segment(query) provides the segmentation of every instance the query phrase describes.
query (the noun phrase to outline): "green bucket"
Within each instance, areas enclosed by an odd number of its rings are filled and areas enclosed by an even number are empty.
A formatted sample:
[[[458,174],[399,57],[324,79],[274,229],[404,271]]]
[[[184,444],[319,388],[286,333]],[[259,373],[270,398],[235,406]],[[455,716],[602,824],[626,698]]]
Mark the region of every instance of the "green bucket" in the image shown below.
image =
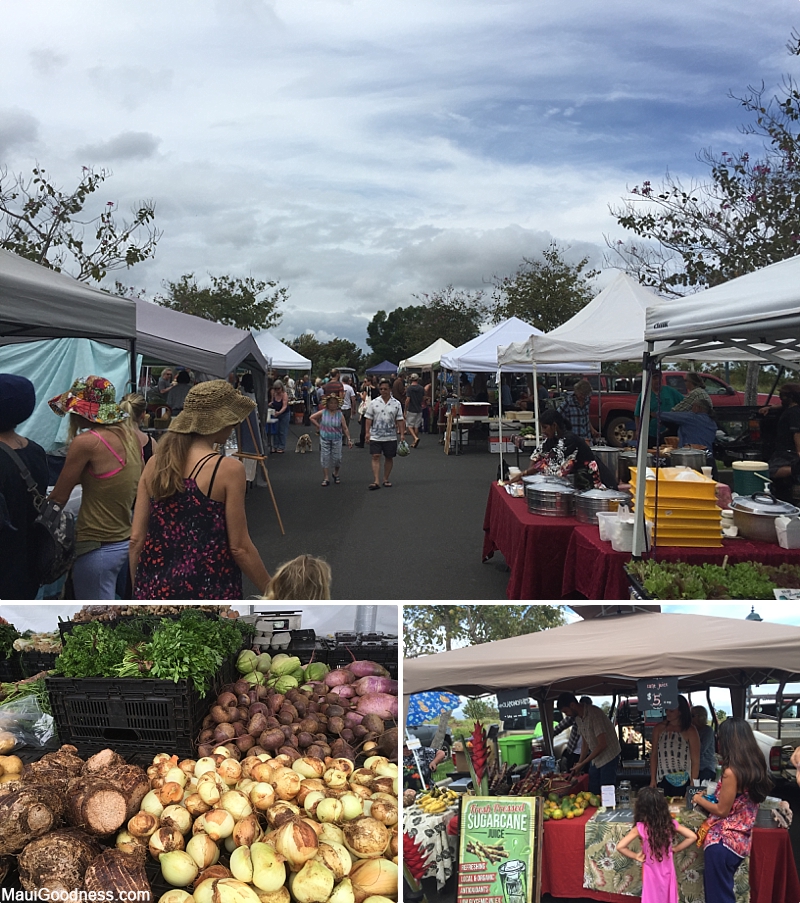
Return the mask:
[[[769,466],[766,462],[746,460],[747,461],[734,461],[732,465],[733,473],[733,490],[740,495],[748,496],[758,492],[767,492],[768,481],[761,477],[768,477]]]

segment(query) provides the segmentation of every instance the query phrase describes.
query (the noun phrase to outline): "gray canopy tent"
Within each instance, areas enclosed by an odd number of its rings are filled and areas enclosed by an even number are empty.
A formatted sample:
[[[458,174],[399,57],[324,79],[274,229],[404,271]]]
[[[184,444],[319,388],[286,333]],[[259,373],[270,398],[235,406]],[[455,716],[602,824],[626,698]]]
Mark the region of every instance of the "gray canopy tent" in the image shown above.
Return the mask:
[[[781,683],[800,680],[800,628],[763,622],[689,614],[644,612],[618,617],[601,617],[518,637],[404,660],[403,696],[436,689],[472,696],[509,688],[528,687],[543,711],[548,711],[561,691],[602,695],[632,690],[638,678],[679,677],[681,691],[700,691],[712,686],[730,688],[734,714],[743,714],[746,687],[772,679]],[[545,717],[542,723],[547,730],[550,720]]]
[[[251,332],[165,308],[138,298],[135,302],[138,351],[163,361],[182,365],[216,378],[224,378],[241,366],[249,368],[254,376],[256,394],[262,414],[266,396],[266,380],[268,365]]]
[[[133,302],[84,284],[63,273],[58,272],[0,248],[0,344],[55,338],[86,338],[130,349],[130,370],[132,385],[136,386],[136,307]]]
[[[656,303],[647,308],[644,338],[646,345],[643,361],[643,397],[641,421],[647,424],[650,414],[650,393],[647,389],[651,368],[665,358],[673,359],[708,354],[720,360],[744,359],[800,370],[800,256],[795,256],[685,298]],[[637,517],[634,525],[633,556],[640,556],[645,547],[645,526],[643,517]],[[634,509],[643,512],[645,481],[638,480]],[[639,443],[638,473],[645,473],[646,443]]]

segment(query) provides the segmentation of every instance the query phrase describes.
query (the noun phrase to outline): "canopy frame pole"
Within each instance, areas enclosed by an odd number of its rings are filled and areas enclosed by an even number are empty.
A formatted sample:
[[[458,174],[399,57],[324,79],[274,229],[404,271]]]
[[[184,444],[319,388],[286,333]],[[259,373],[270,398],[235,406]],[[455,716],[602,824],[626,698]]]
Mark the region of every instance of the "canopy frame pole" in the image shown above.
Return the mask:
[[[496,376],[497,380],[498,396],[498,449],[500,456],[500,462],[499,469],[500,477],[502,480],[504,473],[504,467],[505,461],[503,449],[502,416],[503,416],[502,403],[502,368],[498,362],[498,368]],[[489,444],[491,449],[491,430],[489,433]]]
[[[651,393],[648,379],[651,359],[654,347],[654,342],[648,342],[643,356],[640,416],[640,427],[638,439],[637,458],[637,475],[636,490],[634,500],[634,527],[632,549],[632,557],[641,559],[643,553],[646,549],[646,531],[644,507],[646,489],[647,439],[649,432],[650,406]]]
[[[130,360],[129,364],[130,368],[130,392],[135,393],[138,391],[138,372],[137,363],[136,342],[136,338],[132,337],[130,340]]]
[[[540,432],[539,419],[540,413],[538,389],[538,370],[536,362],[534,360],[533,367],[533,386],[534,408],[536,447],[538,448],[540,444]]]

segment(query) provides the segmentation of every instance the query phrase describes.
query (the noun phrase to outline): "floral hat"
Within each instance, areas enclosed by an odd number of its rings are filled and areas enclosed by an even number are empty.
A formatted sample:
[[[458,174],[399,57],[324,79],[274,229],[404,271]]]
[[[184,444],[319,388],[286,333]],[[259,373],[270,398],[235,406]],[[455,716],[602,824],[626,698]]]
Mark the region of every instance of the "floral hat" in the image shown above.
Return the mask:
[[[120,408],[115,399],[115,388],[110,381],[102,377],[91,375],[76,380],[68,391],[49,400],[48,404],[54,412],[61,416],[71,413],[77,414],[94,423],[102,425],[111,425],[119,423],[126,419],[129,415]]]

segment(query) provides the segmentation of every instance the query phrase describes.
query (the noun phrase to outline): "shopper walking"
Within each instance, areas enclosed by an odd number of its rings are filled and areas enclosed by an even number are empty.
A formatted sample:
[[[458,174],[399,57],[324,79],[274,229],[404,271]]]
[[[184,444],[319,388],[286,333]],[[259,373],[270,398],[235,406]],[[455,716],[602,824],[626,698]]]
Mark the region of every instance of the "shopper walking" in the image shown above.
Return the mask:
[[[407,389],[404,410],[407,429],[413,438],[412,448],[416,448],[419,444],[420,438],[419,432],[422,425],[423,412],[424,390],[420,384],[418,374],[412,373],[410,377],[410,384]]]
[[[311,415],[310,421],[319,429],[320,441],[320,456],[323,473],[322,488],[330,485],[331,469],[334,484],[339,484],[343,442],[346,438],[348,447],[352,448],[352,443],[347,422],[341,409],[341,401],[337,395],[328,395],[325,400],[325,405],[323,409]]]
[[[360,434],[358,443],[356,443],[357,447],[364,448],[367,422],[366,419],[366,409],[371,401],[375,398],[379,397],[380,393],[374,383],[373,377],[366,376],[362,385],[360,396],[361,399],[360,410],[363,403],[364,409],[360,411]]]
[[[275,453],[280,454],[285,453],[291,411],[289,407],[289,397],[281,380],[275,379],[270,394],[270,407],[274,410],[277,421],[276,430]]]
[[[398,446],[397,438],[399,429],[401,441],[405,435],[405,424],[401,405],[391,394],[392,388],[389,379],[384,377],[379,380],[379,397],[370,402],[365,415],[366,425],[365,440],[369,445],[373,475],[373,481],[369,486],[370,491],[381,489],[381,456],[384,460],[384,471],[382,483],[384,487],[391,488],[393,484],[389,480]]]

